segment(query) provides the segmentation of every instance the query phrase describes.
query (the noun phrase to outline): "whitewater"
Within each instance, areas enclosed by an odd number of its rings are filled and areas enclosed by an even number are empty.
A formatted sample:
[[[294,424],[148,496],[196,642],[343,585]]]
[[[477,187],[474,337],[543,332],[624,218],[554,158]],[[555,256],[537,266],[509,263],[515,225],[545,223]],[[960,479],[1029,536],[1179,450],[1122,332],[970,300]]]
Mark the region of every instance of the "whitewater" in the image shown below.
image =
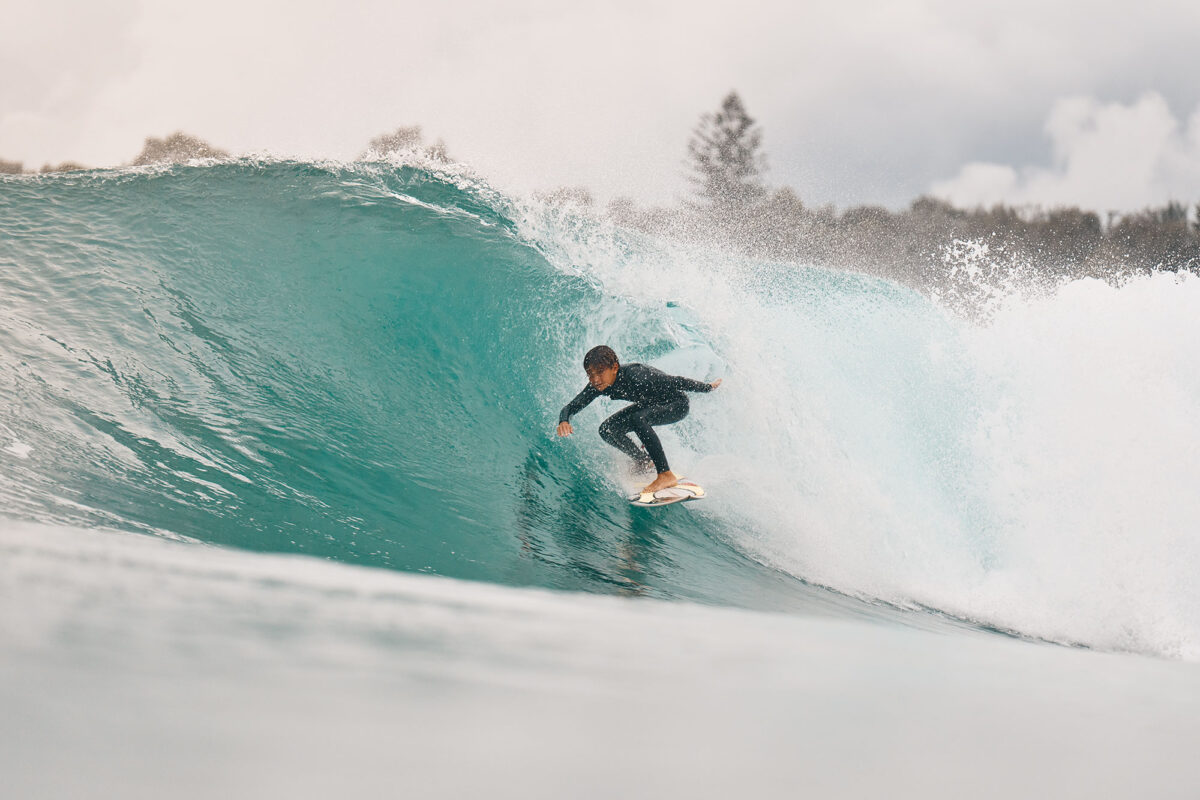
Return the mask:
[[[759,260],[621,228],[578,209],[504,195],[470,173],[392,164],[241,160],[0,178],[0,706],[0,769],[14,797],[307,796],[378,793],[436,796],[616,796],[1195,797],[1200,779],[1192,754],[1200,743],[1200,347],[1200,279],[1185,272],[1043,286],[994,286],[967,270],[971,308],[868,275]],[[558,409],[583,386],[582,353],[603,342],[627,360],[723,385],[661,435],[676,472],[704,483],[710,497],[685,507],[633,509],[624,501],[623,466],[594,430],[618,406],[598,401],[575,419],[576,436],[555,438]]]

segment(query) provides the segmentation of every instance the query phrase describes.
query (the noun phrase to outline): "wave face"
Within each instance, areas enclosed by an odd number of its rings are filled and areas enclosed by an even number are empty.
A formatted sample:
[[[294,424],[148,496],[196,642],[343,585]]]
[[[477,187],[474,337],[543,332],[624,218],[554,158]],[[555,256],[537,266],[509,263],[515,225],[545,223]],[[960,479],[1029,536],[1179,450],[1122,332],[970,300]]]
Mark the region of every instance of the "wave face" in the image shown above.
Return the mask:
[[[908,289],[859,275],[749,261],[631,234],[562,210],[511,201],[474,182],[406,167],[237,161],[210,165],[3,179],[0,189],[0,500],[9,518],[123,530],[505,584],[697,599],[715,603],[886,615],[885,605],[922,609],[1019,634],[1107,648],[1200,658],[1200,507],[1199,342],[1200,280],[1156,274],[1118,288],[1082,281],[1040,296],[1008,296],[985,325],[963,321]],[[627,506],[622,466],[593,430],[616,406],[599,401],[576,418],[576,437],[555,439],[557,411],[582,385],[581,354],[602,341],[632,360],[725,385],[693,400],[692,416],[663,435],[675,469],[706,484],[711,498],[682,508],[642,510]]]

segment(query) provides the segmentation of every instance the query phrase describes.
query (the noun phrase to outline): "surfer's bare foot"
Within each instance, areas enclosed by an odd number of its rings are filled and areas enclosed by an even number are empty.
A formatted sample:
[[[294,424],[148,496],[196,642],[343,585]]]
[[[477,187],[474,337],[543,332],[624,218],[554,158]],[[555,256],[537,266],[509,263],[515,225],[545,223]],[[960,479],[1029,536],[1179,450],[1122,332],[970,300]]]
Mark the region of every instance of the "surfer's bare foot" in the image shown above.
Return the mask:
[[[653,481],[643,489],[643,492],[653,492],[674,486],[678,483],[678,479],[672,471],[669,470],[658,474],[654,481]]]

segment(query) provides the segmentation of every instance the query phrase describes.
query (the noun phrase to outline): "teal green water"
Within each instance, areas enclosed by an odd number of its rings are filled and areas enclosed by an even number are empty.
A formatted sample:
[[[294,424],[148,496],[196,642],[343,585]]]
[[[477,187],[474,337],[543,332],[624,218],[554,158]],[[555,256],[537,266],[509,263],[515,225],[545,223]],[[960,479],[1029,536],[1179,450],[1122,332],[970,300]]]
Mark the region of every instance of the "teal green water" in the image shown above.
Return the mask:
[[[142,530],[253,550],[298,553],[379,567],[511,584],[692,598],[758,605],[790,604],[810,590],[732,549],[718,524],[701,514],[631,508],[586,454],[551,437],[558,409],[583,383],[577,364],[588,343],[579,319],[614,301],[587,280],[557,271],[519,235],[494,196],[410,169],[243,162],[145,172],[99,172],[5,181],[0,192],[1,437],[27,449],[28,457],[0,459],[3,500],[10,516]],[[628,322],[652,340],[663,321],[635,315]]]

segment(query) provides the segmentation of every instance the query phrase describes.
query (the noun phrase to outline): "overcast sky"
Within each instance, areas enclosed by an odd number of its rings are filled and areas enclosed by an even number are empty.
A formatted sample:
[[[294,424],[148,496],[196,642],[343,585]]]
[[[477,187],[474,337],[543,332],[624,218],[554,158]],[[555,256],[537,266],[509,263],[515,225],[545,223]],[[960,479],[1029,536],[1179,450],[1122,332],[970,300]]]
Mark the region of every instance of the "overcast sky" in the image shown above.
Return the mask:
[[[498,186],[520,191],[585,184],[602,200],[624,193],[644,203],[673,201],[686,191],[683,162],[688,136],[700,116],[735,88],[764,129],[770,185],[791,185],[807,203],[903,205],[929,191],[962,203],[1079,204],[1100,209],[1136,208],[1173,199],[1200,200],[1200,3],[1193,0],[1098,0],[1094,2],[931,0],[706,3],[700,2],[400,2],[211,0],[205,3],[144,0],[0,0],[0,157],[34,167],[71,159],[94,167],[130,161],[147,137],[184,130],[232,152],[268,151],[283,156],[355,158],[377,134],[415,123]]]

